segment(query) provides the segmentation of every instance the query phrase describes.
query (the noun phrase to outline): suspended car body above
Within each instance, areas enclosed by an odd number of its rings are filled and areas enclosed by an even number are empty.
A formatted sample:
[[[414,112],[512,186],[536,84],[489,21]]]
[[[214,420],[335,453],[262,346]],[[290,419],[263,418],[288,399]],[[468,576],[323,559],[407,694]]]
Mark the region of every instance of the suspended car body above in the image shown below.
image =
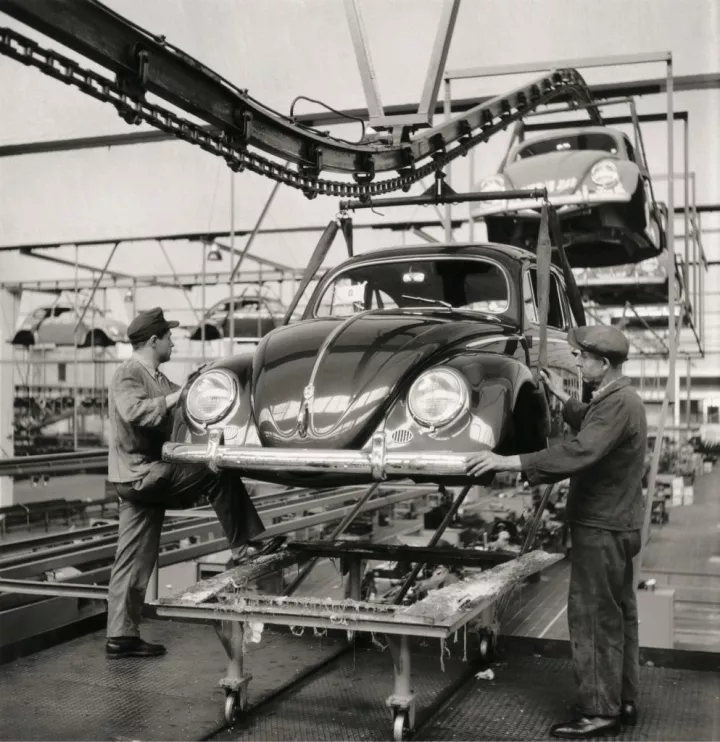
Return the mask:
[[[119,342],[128,342],[126,324],[112,318],[99,309],[89,309],[81,320],[82,313],[75,307],[69,304],[57,303],[51,306],[39,308],[30,313],[17,329],[12,340],[12,344],[26,347],[36,345],[75,346],[82,347],[105,347],[112,346]]]
[[[498,173],[480,180],[476,188],[480,192],[540,188],[547,188],[550,202],[555,206],[562,221],[564,240],[570,262],[574,267],[595,267],[636,263],[659,255],[665,245],[665,215],[662,207],[655,202],[649,177],[629,138],[619,130],[598,126],[564,130],[524,141],[509,150]],[[537,239],[540,217],[539,204],[533,204],[524,199],[480,202],[472,206],[473,217],[485,219],[490,241],[533,249]]]
[[[573,270],[577,284],[585,301],[604,306],[623,306],[628,303],[642,305],[667,304],[668,292],[667,250],[657,257],[649,258],[638,263],[631,263],[614,266],[583,268],[577,268]],[[680,270],[676,264],[675,277],[675,297],[682,294],[682,282]]]

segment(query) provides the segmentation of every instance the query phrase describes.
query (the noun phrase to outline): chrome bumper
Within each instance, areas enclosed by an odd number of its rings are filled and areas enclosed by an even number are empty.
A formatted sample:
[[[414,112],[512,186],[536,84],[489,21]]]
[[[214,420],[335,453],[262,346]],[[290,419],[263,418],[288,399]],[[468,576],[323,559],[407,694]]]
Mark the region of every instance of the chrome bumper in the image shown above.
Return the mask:
[[[387,452],[383,433],[373,436],[371,449],[366,450],[308,449],[250,447],[220,445],[221,431],[212,430],[207,445],[172,442],[163,445],[163,460],[171,463],[205,464],[215,471],[222,469],[242,469],[248,471],[284,471],[314,473],[334,473],[352,475],[369,475],[378,482],[390,477],[439,476],[444,477],[465,476],[467,472],[467,460],[472,453],[433,452]]]
[[[481,217],[511,212],[539,219],[540,215],[537,210],[541,209],[544,202],[540,199],[512,199],[498,202],[481,202],[473,207],[473,216]],[[550,195],[548,199],[551,205],[558,207],[574,207],[581,208],[593,205],[612,203],[629,203],[631,194],[601,193],[591,193],[554,196]]]

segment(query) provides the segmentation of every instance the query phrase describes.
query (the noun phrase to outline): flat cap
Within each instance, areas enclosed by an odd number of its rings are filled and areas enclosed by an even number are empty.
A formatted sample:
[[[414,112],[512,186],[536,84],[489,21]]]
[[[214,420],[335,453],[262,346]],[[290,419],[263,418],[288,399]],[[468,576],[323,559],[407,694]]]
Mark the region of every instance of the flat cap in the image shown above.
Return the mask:
[[[131,343],[141,342],[149,339],[155,335],[161,338],[169,329],[179,326],[179,321],[166,321],[163,311],[159,306],[141,313],[136,316],[130,324],[127,332],[128,338]]]
[[[577,349],[584,350],[600,357],[604,357],[614,363],[621,363],[627,360],[630,347],[629,341],[623,332],[614,326],[598,325],[570,329],[568,339],[571,345]]]

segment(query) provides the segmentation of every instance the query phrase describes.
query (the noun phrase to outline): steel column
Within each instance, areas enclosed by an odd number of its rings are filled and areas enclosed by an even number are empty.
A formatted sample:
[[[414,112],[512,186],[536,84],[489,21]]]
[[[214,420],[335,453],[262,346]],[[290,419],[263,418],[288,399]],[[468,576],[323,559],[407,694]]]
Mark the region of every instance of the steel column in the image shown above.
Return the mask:
[[[230,173],[230,257],[231,264],[235,253],[235,208],[236,204],[235,193],[235,173],[231,168]],[[235,336],[235,312],[234,299],[235,279],[236,271],[232,270],[230,275],[229,286],[230,310],[230,322],[229,327],[230,333],[228,354],[232,355]]]
[[[202,314],[199,315],[193,303],[188,290],[181,282],[162,240],[158,240],[158,243],[175,280],[178,289],[182,291],[185,298],[197,321],[202,321]]]
[[[357,4],[359,0],[345,0],[345,9],[354,50],[368,108],[368,120],[370,125],[375,126],[374,122],[384,118],[384,113],[377,82],[377,76],[371,61],[366,33],[360,12]]]
[[[452,103],[451,92],[451,79],[445,78],[444,113],[446,123],[452,118],[451,107]],[[448,244],[453,241],[452,221],[452,204],[448,201],[445,206],[445,240]],[[445,183],[450,187],[452,165],[448,163],[445,169]]]
[[[277,193],[281,184],[280,182],[276,182],[273,187],[267,199],[252,231],[245,246],[240,254],[236,263],[232,270],[229,282],[233,282],[243,261],[248,254],[256,236],[257,235]],[[290,163],[286,162],[286,166]]]
[[[438,95],[456,22],[460,4],[460,0],[446,0],[441,11],[442,15],[439,23],[427,72],[425,86],[422,93],[418,110],[418,117],[426,119],[429,123],[430,117],[430,111],[434,110]]]
[[[206,280],[207,250],[208,248],[207,243],[202,243],[202,272],[201,295],[202,312],[201,329],[201,351],[203,364],[206,362],[206,328],[205,315],[207,311],[206,300]]]
[[[78,385],[78,354],[77,333],[73,333],[73,432],[73,447],[76,451],[78,447],[78,406],[79,402]],[[74,306],[77,307],[79,296],[79,288],[78,284],[79,278],[78,274],[79,262],[79,249],[77,243],[75,246],[74,297]]]

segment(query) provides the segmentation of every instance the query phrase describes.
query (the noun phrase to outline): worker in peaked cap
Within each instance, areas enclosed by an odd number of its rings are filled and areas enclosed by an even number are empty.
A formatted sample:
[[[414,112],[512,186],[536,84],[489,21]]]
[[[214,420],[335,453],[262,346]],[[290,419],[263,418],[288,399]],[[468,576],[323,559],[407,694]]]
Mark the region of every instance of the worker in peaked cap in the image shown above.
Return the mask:
[[[614,326],[598,325],[570,329],[568,339],[571,345],[581,351],[585,351],[601,358],[606,358],[611,364],[616,366],[623,363],[627,360],[630,348],[629,341],[623,332]]]
[[[637,718],[638,674],[638,621],[632,560],[640,551],[644,509],[642,486],[647,445],[647,425],[644,404],[621,371],[629,352],[629,341],[619,329],[606,326],[572,328],[567,339],[577,352],[577,361],[584,381],[593,391],[591,401],[585,404],[566,393],[560,375],[543,368],[540,375],[548,391],[563,403],[563,416],[575,435],[538,452],[505,457],[486,450],[468,458],[468,473],[477,477],[493,471],[523,471],[532,486],[570,479],[566,515],[571,536],[571,571],[568,599],[568,617],[574,670],[578,693],[574,719],[552,726],[550,733],[557,738],[580,739],[615,733],[624,725],[635,725]]]
[[[166,321],[162,308],[157,307],[146,311],[139,313],[130,324],[127,332],[129,341],[134,345],[148,340],[154,336],[161,338],[165,336],[169,330],[179,326],[179,321]]]
[[[119,524],[117,550],[108,588],[108,615],[106,653],[109,658],[147,657],[165,654],[164,646],[140,639],[139,623],[147,587],[157,558],[165,509],[193,507],[204,496],[210,501],[227,538],[234,560],[239,561],[252,553],[270,553],[282,544],[279,538],[263,542],[255,540],[265,529],[241,479],[230,473],[215,473],[206,468],[162,462],[162,447],[172,434],[175,409],[183,389],[168,379],[158,367],[171,359],[173,346],[172,331],[180,323],[166,320],[162,308],[156,307],[135,316],[127,330],[134,353],[115,372],[109,390],[109,479],[119,496]]]

